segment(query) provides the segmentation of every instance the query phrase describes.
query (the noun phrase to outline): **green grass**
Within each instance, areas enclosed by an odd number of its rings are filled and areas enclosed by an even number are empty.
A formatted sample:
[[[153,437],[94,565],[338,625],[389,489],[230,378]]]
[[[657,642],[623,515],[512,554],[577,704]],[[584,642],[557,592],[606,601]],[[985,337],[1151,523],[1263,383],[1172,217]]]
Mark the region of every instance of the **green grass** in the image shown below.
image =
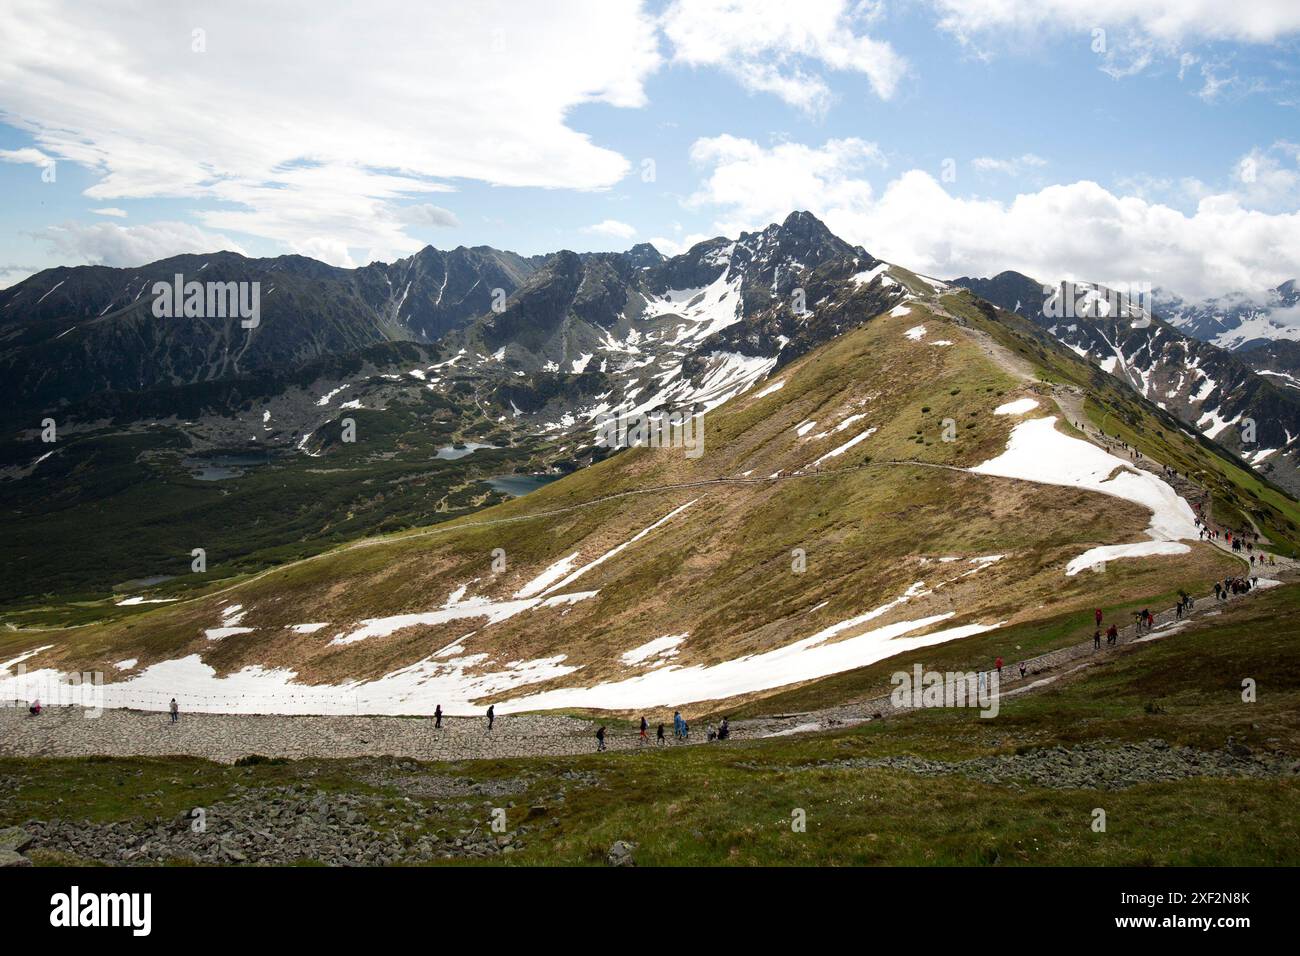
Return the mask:
[[[422,764],[419,770],[481,781],[516,777],[529,783],[508,815],[514,827],[529,804],[546,805],[545,815],[511,863],[598,865],[615,839],[636,841],[641,865],[1294,865],[1300,861],[1296,779],[1183,779],[1106,792],[985,784],[960,776],[922,777],[894,769],[853,769],[818,762],[900,753],[950,760],[1062,743],[1160,740],[1217,749],[1229,733],[1259,750],[1300,756],[1300,587],[1289,585],[1238,603],[1200,626],[1157,642],[1120,648],[1077,678],[1035,694],[1006,699],[997,718],[985,721],[966,711],[931,710],[820,735],[578,757]],[[231,795],[236,785],[251,788],[303,783],[312,788],[402,797],[402,763],[375,758],[349,761],[301,761],[228,768],[196,760],[0,759],[0,773],[10,785],[0,804],[0,826],[53,816],[94,821],[171,819],[193,805],[211,805]],[[488,810],[454,801],[428,827],[483,825]],[[1243,674],[1258,681],[1259,702],[1245,705],[1239,697]],[[597,786],[564,780],[561,771],[593,773]],[[1107,833],[1091,831],[1092,810],[1106,809]],[[794,810],[806,813],[806,833],[790,827]],[[390,782],[368,783],[378,768]]]

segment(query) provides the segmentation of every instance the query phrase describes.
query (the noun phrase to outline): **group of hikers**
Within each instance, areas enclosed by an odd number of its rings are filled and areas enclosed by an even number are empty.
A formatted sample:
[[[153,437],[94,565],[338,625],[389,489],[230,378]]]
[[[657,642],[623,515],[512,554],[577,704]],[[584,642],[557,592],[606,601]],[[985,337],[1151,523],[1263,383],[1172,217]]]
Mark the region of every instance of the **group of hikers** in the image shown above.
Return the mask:
[[[675,711],[673,718],[673,739],[684,742],[689,741],[690,727],[679,711]],[[729,719],[724,716],[717,728],[709,727],[707,738],[709,741],[730,739]],[[643,715],[640,719],[638,746],[644,746],[649,740],[649,721]],[[598,753],[606,750],[607,726],[601,725],[595,732]],[[663,746],[667,744],[665,723],[658,723],[656,735],[656,746]],[[486,712],[487,732],[491,734],[495,721],[495,705],[489,705]],[[443,725],[443,711],[440,704],[435,707],[433,716],[435,729],[441,729]]]
[[[688,742],[690,734],[690,727],[679,711],[675,711],[673,718],[673,738],[682,742]],[[717,728],[710,727],[707,732],[707,741],[724,740],[729,739],[730,735],[729,718],[724,716]],[[649,722],[643,714],[640,719],[638,739],[638,747],[643,747],[649,741]],[[595,733],[598,753],[606,750],[606,739],[608,732],[606,725],[601,725]],[[665,724],[661,722],[656,727],[656,746],[667,746]]]
[[[1222,601],[1227,600],[1230,595],[1246,594],[1258,585],[1258,576],[1230,577],[1214,583],[1215,600]],[[1103,635],[1108,646],[1117,645],[1119,634],[1118,625],[1112,622],[1103,632],[1102,626],[1104,615],[1101,607],[1094,610],[1095,627],[1093,638],[1094,650],[1100,649]],[[1135,634],[1151,633],[1155,624],[1155,617],[1149,607],[1133,612],[1134,618]],[[1173,608],[1176,620],[1180,620],[1194,608],[1195,598],[1180,588],[1178,592],[1179,598]]]
[[[1258,585],[1258,577],[1253,575],[1248,577],[1229,577],[1220,582],[1216,581],[1214,586],[1216,599],[1221,601],[1226,599],[1231,595],[1245,594]]]
[[[1276,559],[1274,555],[1260,550],[1256,553],[1256,546],[1260,539],[1259,533],[1253,530],[1237,531],[1231,529],[1217,530],[1212,528],[1198,516],[1196,520],[1201,540],[1217,541],[1221,540],[1236,553],[1248,555],[1252,566],[1276,566]]]

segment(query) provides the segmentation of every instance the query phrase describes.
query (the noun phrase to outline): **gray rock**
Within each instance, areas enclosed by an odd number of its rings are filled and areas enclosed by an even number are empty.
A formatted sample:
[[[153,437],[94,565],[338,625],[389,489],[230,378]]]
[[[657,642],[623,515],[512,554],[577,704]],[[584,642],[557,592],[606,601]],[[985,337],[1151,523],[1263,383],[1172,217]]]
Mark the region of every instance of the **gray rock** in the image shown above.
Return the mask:
[[[615,867],[631,867],[636,865],[634,852],[639,844],[620,840],[613,844],[607,854],[606,861],[607,865]]]
[[[0,850],[5,850],[20,854],[27,849],[33,841],[33,836],[21,827],[0,828]]]

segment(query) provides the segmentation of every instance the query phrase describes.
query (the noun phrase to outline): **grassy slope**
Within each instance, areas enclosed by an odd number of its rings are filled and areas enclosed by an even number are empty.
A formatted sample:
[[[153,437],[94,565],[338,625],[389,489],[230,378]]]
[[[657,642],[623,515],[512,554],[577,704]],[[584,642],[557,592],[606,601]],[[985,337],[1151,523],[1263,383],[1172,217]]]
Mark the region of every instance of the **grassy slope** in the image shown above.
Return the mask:
[[[996,320],[979,308],[972,293],[963,293],[944,296],[942,305],[1035,364],[1046,381],[1073,385],[1087,392],[1086,412],[1096,425],[1112,436],[1117,436],[1152,457],[1192,477],[1212,494],[1215,519],[1231,527],[1245,527],[1248,518],[1274,543],[1279,553],[1300,557],[1300,504],[1219,446],[1198,435],[1192,435],[1174,417],[1141,400],[1131,388],[1060,345],[1047,332],[1013,313],[995,309]]]
[[[439,607],[452,589],[477,578],[474,591],[506,597],[551,562],[576,550],[589,561],[693,498],[697,503],[673,523],[582,578],[578,587],[602,592],[591,601],[498,624],[466,645],[503,661],[562,655],[584,667],[583,682],[627,674],[617,655],[660,635],[691,632],[676,663],[708,663],[788,643],[893,599],[919,579],[944,588],[879,620],[956,611],[949,623],[1026,619],[1144,600],[1205,583],[1236,565],[1206,545],[1185,558],[1113,563],[1105,575],[1062,576],[1062,563],[1093,545],[1142,538],[1146,511],[1108,496],[889,461],[911,460],[962,467],[1000,453],[1013,422],[990,411],[1020,391],[1020,384],[956,329],[919,309],[913,315],[880,317],[806,356],[775,376],[785,387],[764,397],[743,396],[706,417],[705,455],[692,461],[676,450],[632,449],[527,496],[427,533],[409,532],[273,571],[227,595],[250,611],[243,623],[259,630],[210,645],[200,631],[217,625],[215,599],[159,608],[125,622],[68,633],[55,650],[31,665],[57,660],[101,668],[128,656],[145,665],[196,650],[223,672],[252,662],[293,666],[308,680],[381,675],[442,647],[469,631],[462,621],[440,628],[420,628],[342,648],[326,642],[350,621]],[[822,467],[835,472],[787,480],[629,495],[590,508],[563,511],[613,493],[751,472],[754,479],[804,468],[869,425],[879,431]],[[964,566],[934,564],[935,556],[1007,553],[1008,558],[971,578],[959,578]],[[922,320],[951,347],[911,341],[903,333]],[[289,624],[325,620],[338,625],[312,636],[291,634]],[[504,547],[510,565],[502,578],[489,574],[490,552]],[[47,634],[0,643],[5,654],[51,641]],[[813,438],[851,413],[866,416],[841,432]],[[807,550],[808,572],[791,572],[792,549]],[[958,441],[940,441],[944,418],[958,423]],[[810,419],[820,423],[800,440],[794,426]]]
[[[319,552],[369,534],[431,524],[502,499],[476,479],[535,465],[540,443],[528,441],[520,447],[478,451],[468,460],[435,460],[435,449],[463,437],[467,428],[487,426],[453,403],[430,393],[420,405],[397,405],[384,411],[352,410],[359,440],[353,444],[334,442],[321,458],[289,456],[223,481],[196,480],[180,462],[188,450],[186,437],[167,426],[127,433],[108,428],[64,439],[57,454],[41,465],[40,475],[0,489],[6,531],[0,553],[8,572],[0,592],[0,622],[22,627],[79,624],[138,613],[139,609],[117,609],[108,595],[143,593],[128,581],[167,575],[173,579],[147,591],[153,596],[191,595],[212,585]],[[209,570],[202,576],[190,572],[191,549],[205,548]],[[321,437],[338,436],[338,424],[322,427]]]
[[[511,798],[510,826],[519,824],[522,808],[538,803],[548,808],[511,861],[518,864],[597,864],[616,839],[635,840],[640,864],[1293,865],[1300,859],[1300,831],[1294,811],[1300,788],[1296,779],[1181,779],[1108,792],[994,785],[959,776],[921,777],[899,770],[818,766],[824,760],[909,754],[938,759],[978,757],[1061,743],[1164,740],[1172,744],[1217,749],[1229,733],[1258,750],[1300,756],[1300,586],[1265,592],[1190,630],[1154,643],[1123,648],[1076,680],[1033,695],[1006,699],[997,718],[983,721],[971,712],[934,710],[822,735],[552,760],[487,761],[419,767],[467,780],[525,779],[529,790]],[[438,800],[442,811],[430,818],[402,811],[404,769],[385,759],[229,767],[188,760],[2,760],[0,772],[11,784],[0,802],[0,826],[53,816],[98,821],[173,819],[184,810],[227,798],[234,789],[300,783],[314,789],[387,794],[413,834],[484,825],[490,804]],[[1259,702],[1242,704],[1239,687],[1243,675],[1258,680]],[[560,771],[596,773],[599,786],[566,783]],[[1100,805],[1108,814],[1107,833],[1091,832],[1092,810]],[[807,811],[807,833],[791,832],[792,809]],[[389,784],[373,784],[375,769],[388,767]]]

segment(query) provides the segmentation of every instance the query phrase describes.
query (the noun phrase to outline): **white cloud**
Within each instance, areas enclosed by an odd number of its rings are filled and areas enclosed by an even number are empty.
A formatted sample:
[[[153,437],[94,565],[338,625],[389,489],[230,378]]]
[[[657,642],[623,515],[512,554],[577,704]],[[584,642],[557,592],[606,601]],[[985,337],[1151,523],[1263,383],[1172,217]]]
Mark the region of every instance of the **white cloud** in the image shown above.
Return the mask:
[[[62,260],[121,267],[135,266],[182,253],[201,253],[225,250],[243,253],[243,249],[229,238],[180,222],[156,222],[133,226],[124,226],[109,222],[80,223],[70,222],[59,225],[49,226],[36,233],[36,237],[51,244]]]
[[[978,157],[972,160],[972,165],[977,171],[1003,174],[1008,176],[1017,177],[1029,169],[1042,167],[1046,165],[1046,160],[1032,153],[1027,153],[1017,157],[1008,158]]]
[[[1300,5],[1291,0],[1257,0],[1226,9],[1222,0],[932,0],[933,6],[939,11],[939,27],[965,39],[997,31],[1021,33],[1056,28],[1087,33],[1096,28],[1129,28],[1162,42],[1173,43],[1189,40],[1230,40],[1265,44],[1300,31]]]
[[[412,198],[449,189],[458,177],[502,185],[594,189],[608,187],[626,175],[629,161],[566,124],[571,109],[589,102],[636,108],[644,103],[643,79],[660,64],[654,21],[637,4],[566,0],[531,6],[506,3],[448,4],[418,15],[394,0],[375,0],[361,12],[347,2],[277,5],[234,3],[207,7],[200,17],[180,4],[90,7],[67,0],[12,0],[0,22],[0,107],[8,122],[32,134],[41,153],[86,165],[102,177],[86,193],[97,200],[179,196],[211,203],[199,217],[205,228],[260,236],[294,247],[326,241],[388,257],[413,251],[422,244],[407,233]],[[205,29],[206,53],[191,50],[191,30]]]
[[[811,113],[824,112],[832,99],[829,87],[817,69],[864,74],[876,95],[887,100],[895,94],[908,65],[888,42],[873,39],[861,30],[875,19],[879,7],[869,3],[852,4],[844,0],[704,0],[674,0],[662,19],[663,30],[673,47],[673,61],[691,66],[710,66],[722,69],[751,91],[773,94],[793,106]]]
[[[39,150],[30,147],[13,150],[0,150],[0,161],[18,164],[27,164],[45,166],[51,162],[52,158]]]
[[[868,167],[884,167],[886,161],[876,144],[853,138],[828,140],[820,149],[796,143],[781,143],[767,149],[747,139],[724,135],[695,141],[690,152],[692,162],[711,168],[700,189],[686,201],[694,209],[709,205],[727,207],[728,219],[720,223],[720,232],[729,235],[782,218],[794,209],[837,208],[860,208],[871,201],[871,184],[855,176]]]
[[[102,207],[89,210],[94,214],[119,218],[127,218],[128,214],[125,210],[115,207]]]
[[[460,225],[459,219],[453,212],[442,207],[426,203],[404,206],[398,211],[398,216],[401,221],[408,224],[428,226],[440,228],[454,228]]]
[[[607,219],[598,223],[583,227],[582,232],[615,239],[629,239],[636,235],[636,230],[634,226],[623,222],[611,219]]]
[[[1250,208],[1279,212],[1300,208],[1300,145],[1280,140],[1267,148],[1255,148],[1242,158],[1233,169],[1234,187],[1243,204]]]
[[[1204,196],[1190,214],[1141,197],[1116,195],[1093,182],[1081,181],[1023,193],[1010,202],[952,196],[930,174],[914,169],[894,178],[878,196],[869,181],[857,177],[863,161],[829,142],[819,150],[787,143],[765,150],[747,141],[723,137],[699,142],[693,156],[713,166],[691,204],[716,208],[720,229],[730,235],[783,219],[792,209],[806,208],[820,216],[834,232],[876,255],[926,274],[948,277],[967,275],[986,276],[1010,268],[1045,281],[1072,278],[1115,283],[1148,282],[1194,300],[1237,289],[1255,296],[1300,272],[1300,212],[1269,213],[1249,208],[1241,195],[1228,191]]]

